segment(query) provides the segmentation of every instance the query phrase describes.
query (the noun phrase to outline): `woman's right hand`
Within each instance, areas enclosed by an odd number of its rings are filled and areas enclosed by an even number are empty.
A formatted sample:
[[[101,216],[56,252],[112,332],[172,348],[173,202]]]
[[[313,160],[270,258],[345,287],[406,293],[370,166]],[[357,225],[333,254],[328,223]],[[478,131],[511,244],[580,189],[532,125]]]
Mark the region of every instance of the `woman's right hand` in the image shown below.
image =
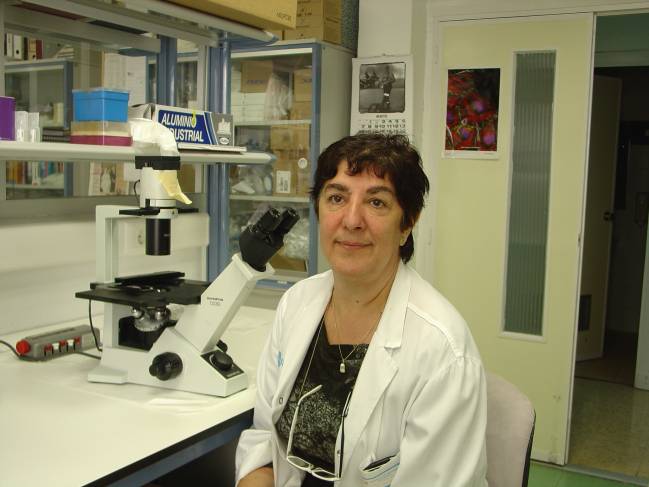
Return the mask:
[[[272,467],[261,467],[251,472],[240,480],[237,487],[274,487],[274,475]]]

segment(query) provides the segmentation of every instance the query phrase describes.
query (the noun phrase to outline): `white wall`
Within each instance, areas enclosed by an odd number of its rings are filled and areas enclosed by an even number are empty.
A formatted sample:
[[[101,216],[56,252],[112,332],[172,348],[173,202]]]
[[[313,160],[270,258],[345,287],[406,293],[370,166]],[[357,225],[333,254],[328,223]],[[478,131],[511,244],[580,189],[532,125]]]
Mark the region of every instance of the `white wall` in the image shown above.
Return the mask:
[[[411,53],[412,8],[413,0],[392,1],[388,0],[360,0],[359,7],[359,31],[357,53],[358,57],[369,57],[385,55],[405,55]]]
[[[74,297],[75,292],[89,289],[89,283],[95,280],[95,221],[81,221],[54,221],[0,226],[0,308],[4,316],[0,322],[0,335],[88,317],[88,302]],[[183,271],[190,279],[205,279],[205,249],[208,239],[207,216],[202,214],[188,214],[172,220],[172,255],[165,257],[145,256],[141,236],[144,231],[144,221],[139,219],[125,220],[119,222],[120,242],[119,276],[162,270]],[[96,303],[93,307],[93,315],[103,313],[103,307]]]
[[[386,55],[412,55],[414,71],[414,112],[413,116],[414,136],[413,143],[421,153],[424,167],[431,184],[431,195],[434,194],[434,171],[433,160],[428,156],[432,142],[426,131],[430,123],[429,117],[432,98],[428,94],[432,69],[431,56],[431,35],[428,29],[428,9],[426,0],[406,0],[397,2],[389,0],[359,0],[359,31],[357,57],[370,57]],[[432,265],[431,238],[434,225],[432,207],[433,198],[429,198],[413,234],[416,243],[414,257],[412,263],[419,272],[430,280]]]

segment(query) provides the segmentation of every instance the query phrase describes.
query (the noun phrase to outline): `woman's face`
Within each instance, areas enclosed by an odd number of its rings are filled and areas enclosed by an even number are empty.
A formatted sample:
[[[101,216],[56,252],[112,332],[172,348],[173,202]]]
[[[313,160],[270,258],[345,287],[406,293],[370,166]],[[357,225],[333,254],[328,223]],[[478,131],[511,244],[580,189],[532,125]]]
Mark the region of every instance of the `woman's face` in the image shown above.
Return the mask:
[[[320,244],[335,273],[359,280],[375,279],[395,269],[399,261],[399,247],[410,233],[410,229],[402,231],[401,226],[403,211],[397,200],[395,188],[389,178],[379,178],[370,170],[352,176],[347,173],[347,162],[343,160],[339,165],[336,176],[324,184],[318,203]]]

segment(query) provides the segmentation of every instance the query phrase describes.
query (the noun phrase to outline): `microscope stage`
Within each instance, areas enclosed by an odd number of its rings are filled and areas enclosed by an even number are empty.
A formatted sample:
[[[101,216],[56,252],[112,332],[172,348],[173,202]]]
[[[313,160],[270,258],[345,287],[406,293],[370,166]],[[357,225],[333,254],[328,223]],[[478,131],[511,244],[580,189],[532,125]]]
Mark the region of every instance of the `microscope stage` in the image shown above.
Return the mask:
[[[200,304],[201,296],[210,284],[210,282],[181,279],[182,273],[158,273],[147,275],[117,278],[113,284],[93,283],[90,290],[78,292],[74,295],[79,298],[123,305],[140,308],[162,307],[172,303],[183,305]]]

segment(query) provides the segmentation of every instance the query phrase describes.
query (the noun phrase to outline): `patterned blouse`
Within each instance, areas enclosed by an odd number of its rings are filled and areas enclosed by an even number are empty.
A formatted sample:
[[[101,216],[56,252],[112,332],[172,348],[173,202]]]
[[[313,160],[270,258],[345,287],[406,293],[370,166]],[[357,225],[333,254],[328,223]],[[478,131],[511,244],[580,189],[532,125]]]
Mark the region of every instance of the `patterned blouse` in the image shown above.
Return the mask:
[[[293,437],[292,454],[335,474],[335,446],[345,404],[353,388],[368,346],[363,344],[357,346],[349,345],[333,345],[329,344],[323,318],[318,329],[311,342],[295,382],[289,399],[276,425],[279,436],[288,444],[289,433],[295,410],[299,398],[319,385],[323,385],[320,390],[303,401],[300,407]],[[324,482],[307,475],[302,486],[333,485],[328,482]],[[344,358],[345,372],[340,372],[341,354]]]

